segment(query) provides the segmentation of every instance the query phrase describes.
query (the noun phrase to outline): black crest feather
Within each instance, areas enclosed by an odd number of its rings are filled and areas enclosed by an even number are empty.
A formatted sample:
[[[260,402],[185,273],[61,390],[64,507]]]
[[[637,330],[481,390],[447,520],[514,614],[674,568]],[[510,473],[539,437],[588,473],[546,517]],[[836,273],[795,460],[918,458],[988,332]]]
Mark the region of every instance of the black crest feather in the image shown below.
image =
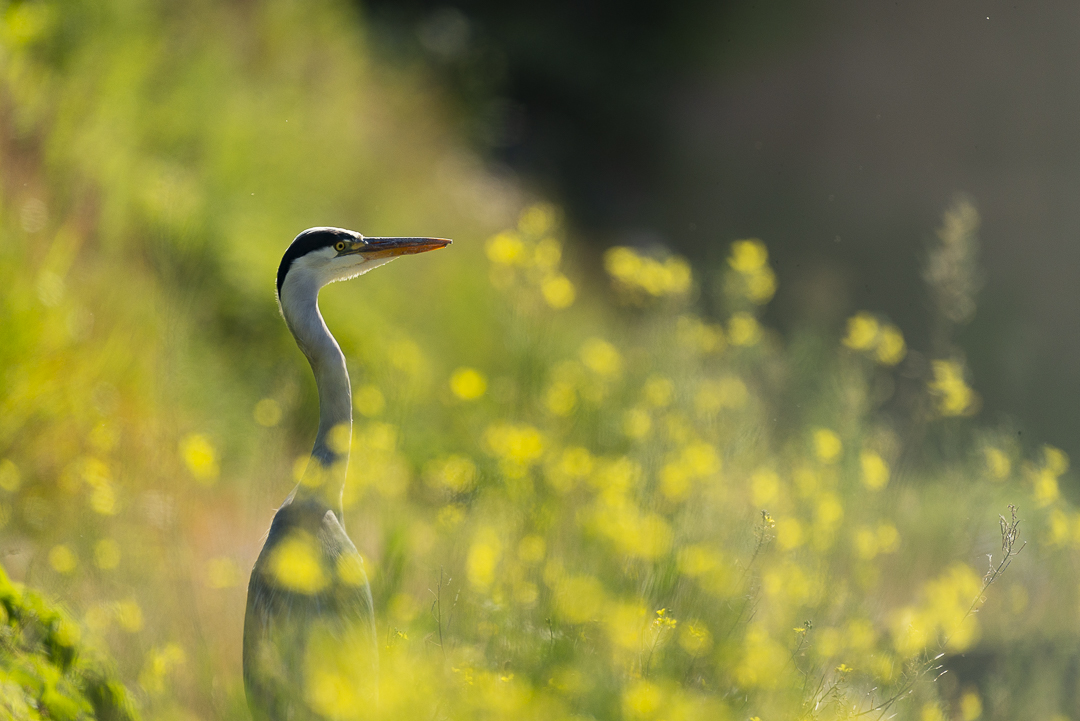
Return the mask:
[[[279,297],[286,276],[294,261],[313,251],[332,246],[339,240],[354,241],[358,239],[358,234],[341,228],[319,227],[306,230],[297,235],[286,251],[279,266],[277,276],[277,291]]]

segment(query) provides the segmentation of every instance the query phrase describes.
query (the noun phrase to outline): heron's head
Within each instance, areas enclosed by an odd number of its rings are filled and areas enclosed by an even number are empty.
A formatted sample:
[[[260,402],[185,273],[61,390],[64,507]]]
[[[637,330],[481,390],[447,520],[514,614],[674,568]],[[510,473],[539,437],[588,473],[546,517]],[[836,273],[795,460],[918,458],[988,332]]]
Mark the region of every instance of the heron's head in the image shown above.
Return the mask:
[[[307,296],[329,283],[350,279],[388,262],[399,256],[420,253],[444,247],[451,243],[449,239],[418,237],[366,237],[353,231],[339,228],[319,227],[303,231],[293,241],[282,258],[277,275],[278,300],[284,302],[283,294],[289,288],[302,289]]]

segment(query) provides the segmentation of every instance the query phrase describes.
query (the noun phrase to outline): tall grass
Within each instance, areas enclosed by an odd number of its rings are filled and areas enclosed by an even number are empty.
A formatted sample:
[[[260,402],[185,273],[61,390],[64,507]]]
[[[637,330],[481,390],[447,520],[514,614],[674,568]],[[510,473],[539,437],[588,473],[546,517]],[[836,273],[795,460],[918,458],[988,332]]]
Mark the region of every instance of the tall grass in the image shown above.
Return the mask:
[[[455,237],[451,251],[406,260],[323,293],[323,310],[351,365],[357,421],[346,498],[346,524],[369,565],[381,640],[380,706],[374,711],[336,681],[333,668],[312,663],[308,704],[332,717],[439,718],[838,718],[891,715],[924,719],[1074,713],[1066,698],[985,674],[932,682],[940,665],[974,651],[992,659],[1029,639],[1065,637],[1075,625],[1080,514],[1060,495],[1066,455],[978,421],[978,394],[950,331],[975,309],[977,213],[969,202],[952,207],[928,256],[927,281],[939,326],[930,349],[909,349],[901,330],[868,308],[833,331],[781,334],[760,321],[777,288],[765,243],[736,240],[722,268],[692,268],[685,260],[617,247],[604,256],[604,277],[583,276],[556,207],[531,202],[460,147],[435,91],[414,71],[386,67],[369,54],[360,19],[334,3],[200,4],[176,8],[139,0],[87,3],[42,1],[2,5],[0,140],[0,542],[9,574],[45,591],[78,619],[80,645],[107,650],[146,718],[245,718],[239,651],[246,577],[274,510],[301,472],[316,424],[314,385],[273,304],[273,270],[290,237],[308,225],[344,225],[371,234],[434,234]],[[1029,547],[1001,579],[994,574],[1022,548],[1008,505],[1017,505]],[[724,308],[705,316],[696,297],[713,283]]]

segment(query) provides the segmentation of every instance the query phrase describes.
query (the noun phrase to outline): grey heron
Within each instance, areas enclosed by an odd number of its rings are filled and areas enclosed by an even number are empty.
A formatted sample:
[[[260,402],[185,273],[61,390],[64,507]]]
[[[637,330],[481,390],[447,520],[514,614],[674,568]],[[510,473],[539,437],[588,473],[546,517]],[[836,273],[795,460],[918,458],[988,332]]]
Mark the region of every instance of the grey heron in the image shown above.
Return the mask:
[[[352,408],[350,382],[343,353],[324,322],[318,306],[318,291],[329,283],[354,278],[399,256],[443,248],[452,241],[438,238],[367,237],[346,229],[322,227],[300,232],[283,255],[277,275],[277,298],[286,323],[313,370],[318,390],[320,417],[317,434],[306,471],[275,515],[249,581],[243,640],[243,672],[248,702],[254,721],[300,721],[365,717],[373,707],[376,694],[378,660],[373,603],[361,556],[344,530],[342,500],[352,432]]]

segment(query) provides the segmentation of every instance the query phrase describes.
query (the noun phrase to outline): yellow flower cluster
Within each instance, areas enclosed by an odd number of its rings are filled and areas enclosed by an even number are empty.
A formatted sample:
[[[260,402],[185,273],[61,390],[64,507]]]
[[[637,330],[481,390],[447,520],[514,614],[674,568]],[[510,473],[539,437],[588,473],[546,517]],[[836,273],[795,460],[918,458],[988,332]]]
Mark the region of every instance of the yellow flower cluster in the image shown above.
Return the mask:
[[[455,370],[450,379],[450,389],[457,398],[468,401],[477,399],[484,395],[487,389],[487,380],[483,374],[476,369],[463,367]]]
[[[591,508],[584,511],[583,518],[586,529],[610,542],[619,554],[644,559],[655,559],[669,552],[673,539],[673,532],[666,520],[658,514],[642,512],[628,496],[618,492],[601,493]]]
[[[727,337],[732,345],[746,347],[756,345],[762,337],[762,328],[756,317],[750,313],[740,311],[731,315],[728,326]]]
[[[1039,466],[1029,465],[1025,468],[1025,475],[1033,487],[1033,499],[1037,507],[1042,508],[1054,503],[1060,498],[1059,479],[1069,468],[1069,458],[1063,451],[1052,446],[1047,445],[1042,447],[1043,461]]]
[[[721,460],[715,448],[707,443],[695,442],[685,446],[676,453],[672,453],[669,459],[662,467],[659,474],[660,488],[665,497],[674,501],[684,500],[690,493],[692,483],[702,481],[718,473],[721,468]]]
[[[487,256],[491,263],[491,281],[498,289],[509,290],[521,279],[530,287],[538,289],[544,302],[553,309],[565,309],[575,302],[576,290],[572,282],[561,272],[562,244],[555,236],[559,233],[557,213],[553,206],[546,204],[536,204],[525,209],[520,216],[517,230],[505,230],[491,237],[487,242],[486,248]]]
[[[680,346],[703,355],[722,352],[726,344],[723,328],[719,325],[707,323],[692,315],[680,315],[676,321],[677,341]]]
[[[353,403],[355,411],[368,418],[374,418],[380,415],[384,409],[386,405],[385,397],[379,388],[373,385],[365,385],[357,388],[353,394]]]
[[[881,321],[872,314],[862,311],[847,320],[847,332],[842,341],[843,345],[853,350],[865,353],[884,366],[894,366],[904,359],[908,350],[902,333],[895,325]]]
[[[694,398],[695,408],[702,417],[709,418],[724,410],[737,410],[743,408],[749,399],[750,395],[745,383],[738,376],[726,375],[719,378],[708,378],[702,381]]]
[[[876,528],[867,526],[860,526],[855,529],[854,540],[856,555],[862,560],[871,560],[880,554],[889,554],[897,551],[900,543],[900,537],[898,531],[894,525],[888,522],[881,522]]]
[[[93,606],[86,613],[85,620],[87,627],[95,633],[102,633],[114,623],[127,633],[132,634],[138,633],[143,629],[145,621],[141,606],[135,599],[129,598],[123,601],[99,603]]]
[[[498,533],[492,527],[482,526],[477,530],[467,556],[466,563],[467,576],[470,584],[479,589],[486,589],[491,586],[495,578],[495,573],[502,551],[502,546]]]
[[[871,450],[863,450],[860,455],[861,482],[869,489],[875,491],[883,489],[888,483],[890,478],[890,469],[888,463],[877,453]]]
[[[965,564],[956,563],[940,576],[926,583],[922,590],[923,599],[919,605],[903,607],[893,614],[891,626],[894,647],[902,657],[909,658],[918,654],[942,641],[952,650],[961,652],[969,648],[977,640],[979,629],[975,615],[970,612],[974,601],[979,597],[983,589],[982,579],[976,571]]]
[[[941,416],[950,417],[971,415],[978,411],[979,405],[978,394],[965,382],[965,368],[961,362],[954,360],[934,360],[931,364],[933,377],[928,384],[928,389],[937,399],[937,411]]]
[[[116,515],[120,509],[116,485],[108,464],[104,461],[95,457],[84,457],[74,468],[68,469],[77,476],[81,476],[84,485],[89,491],[89,506],[94,512],[106,516]]]
[[[790,650],[770,635],[766,626],[760,623],[756,623],[747,630],[742,643],[741,656],[734,669],[735,680],[742,686],[751,689],[761,689],[767,691],[775,689],[783,677],[781,673],[791,655]]]
[[[729,294],[746,299],[756,305],[763,305],[769,302],[775,294],[777,285],[775,273],[768,264],[768,252],[764,244],[758,239],[738,240],[732,244],[728,264],[734,273],[728,275],[727,286]]]
[[[372,421],[361,427],[355,428],[352,440],[352,452],[365,460],[363,464],[350,464],[349,475],[343,494],[343,502],[346,508],[354,506],[366,493],[373,491],[387,499],[400,498],[405,494],[412,480],[412,469],[399,448],[399,430],[394,424]]]
[[[484,433],[484,441],[487,451],[499,460],[500,468],[505,476],[512,478],[522,477],[528,470],[540,460],[544,450],[544,437],[536,428],[526,425],[500,423],[489,426]]]
[[[311,595],[321,591],[329,585],[331,580],[323,565],[319,546],[317,540],[309,534],[298,530],[289,537],[282,540],[272,551],[268,570],[274,586],[280,587],[289,591]]]
[[[1012,462],[1008,454],[1000,448],[988,445],[983,448],[983,452],[986,464],[986,468],[992,480],[1001,481],[1007,478],[1012,473]]]
[[[682,297],[689,293],[692,283],[692,274],[688,263],[680,257],[671,256],[662,261],[639,253],[630,247],[619,246],[608,249],[604,255],[604,266],[617,288],[629,297],[639,301],[645,298]]]
[[[363,195],[372,226],[400,225],[411,199],[421,199],[433,229],[450,222],[465,244],[323,295],[323,309],[353,372],[356,426],[332,431],[332,446],[353,451],[344,493],[345,519],[357,546],[372,553],[380,668],[378,691],[353,682],[362,640],[316,628],[296,664],[297,715],[333,719],[621,719],[645,721],[886,717],[976,720],[981,698],[966,686],[906,685],[920,670],[909,658],[975,642],[964,613],[983,595],[977,572],[948,564],[997,547],[956,513],[987,520],[996,499],[1020,495],[1038,557],[1021,557],[1024,578],[979,612],[988,640],[1045,636],[1075,618],[1080,516],[1067,494],[1067,458],[1050,448],[1028,462],[1014,430],[981,437],[966,420],[924,425],[920,404],[897,403],[879,415],[874,401],[890,379],[852,371],[903,363],[904,335],[879,316],[860,312],[831,346],[806,328],[791,342],[761,319],[778,286],[764,243],[740,239],[723,265],[718,308],[691,307],[699,272],[684,260],[616,247],[603,260],[617,293],[575,285],[557,209],[536,203],[478,248],[490,278],[475,274],[467,241],[514,196],[444,143],[438,102],[364,52],[335,3],[205,3],[200,13],[159,14],[147,0],[6,2],[0,16],[0,132],[45,153],[21,153],[0,188],[0,512],[12,571],[85,611],[85,627],[110,645],[124,678],[141,682],[153,717],[187,719],[244,706],[237,663],[243,586],[274,507],[288,491],[284,468],[297,455],[305,494],[331,477],[306,468],[316,401],[308,368],[263,325],[275,262],[265,239],[283,237],[303,207],[346,208]],[[974,209],[961,205],[948,218],[926,272],[940,315],[956,324],[970,319],[977,285]],[[311,530],[268,550],[267,573],[294,594],[353,589],[364,579],[358,556],[329,561]],[[227,293],[183,294],[146,266],[141,248],[149,232],[160,256],[221,270]],[[939,414],[966,415],[978,405],[961,366],[933,368],[932,390]],[[255,329],[241,334],[194,332],[229,303],[225,317]],[[79,630],[75,623],[33,643],[54,651]],[[1024,681],[1000,678],[985,716]],[[649,313],[612,313],[613,301],[630,297],[650,306]],[[896,458],[911,458],[918,477],[898,485]],[[44,700],[29,715],[77,718]],[[126,22],[84,22],[88,6]],[[0,659],[5,701],[12,686],[11,659]],[[183,111],[219,106],[228,97],[225,127],[215,114]],[[151,149],[205,149],[195,161],[184,152],[145,155]],[[153,103],[141,103],[130,87],[153,88]],[[903,697],[894,708],[869,711],[876,700]],[[196,610],[206,644],[188,621]],[[212,190],[231,202],[207,203]],[[261,73],[262,66],[304,71]]]
[[[602,378],[614,378],[620,375],[623,363],[621,355],[614,345],[600,338],[593,338],[586,341],[583,345],[580,352],[581,359],[586,368],[592,371]]]
[[[444,489],[454,493],[463,493],[472,489],[477,479],[477,468],[473,461],[466,456],[456,454],[428,462],[425,469],[425,480],[430,487]]]
[[[181,454],[188,469],[194,478],[199,482],[205,485],[212,485],[216,480],[220,472],[217,452],[208,437],[202,434],[193,433],[186,436],[181,443]]]
[[[355,588],[361,586],[367,582],[361,558],[357,554],[343,553],[333,560],[325,554],[320,541],[306,531],[296,529],[270,549],[267,566],[262,570],[265,582],[272,588],[279,588],[295,593],[313,595],[321,592],[333,585]]]
[[[139,677],[140,686],[152,696],[159,696],[165,692],[169,678],[180,668],[186,664],[187,656],[182,647],[176,643],[168,643],[162,646],[151,649],[147,656],[147,662]]]
[[[838,435],[830,429],[824,428],[818,428],[813,431],[813,441],[814,455],[823,463],[829,464],[834,463],[839,459],[843,448],[842,442]]]
[[[848,372],[850,363],[821,364],[822,383],[796,387],[798,359],[760,319],[760,307],[777,292],[766,249],[756,240],[735,243],[724,271],[732,296],[718,323],[677,302],[661,302],[646,316],[542,314],[534,308],[557,307],[561,257],[552,209],[538,205],[487,245],[491,275],[514,302],[491,304],[491,318],[514,331],[496,337],[502,357],[482,357],[478,347],[456,348],[458,362],[435,374],[436,362],[421,350],[439,343],[392,334],[379,344],[341,335],[355,379],[355,435],[344,425],[331,432],[332,447],[354,451],[343,501],[358,547],[374,550],[382,671],[376,711],[333,654],[308,653],[303,703],[326,718],[522,718],[796,718],[812,707],[819,718],[844,717],[875,686],[885,695],[901,690],[907,660],[948,640],[953,648],[970,647],[975,633],[963,616],[982,590],[974,571],[961,565],[934,579],[936,570],[970,549],[941,543],[953,515],[936,510],[971,488],[964,475],[1028,481],[1039,543],[1062,554],[1080,549],[1080,515],[1063,499],[1065,454],[1048,447],[1036,463],[1027,463],[1005,434],[983,437],[969,469],[959,463],[946,480],[892,489],[901,439],[866,408],[865,374]],[[154,548],[128,547],[130,510],[162,529],[176,524],[195,545],[192,592],[211,611],[239,599],[246,577],[245,559],[224,553],[193,518],[215,518],[235,483],[277,466],[277,453],[302,454],[297,481],[320,487],[329,477],[308,468],[307,442],[281,421],[298,405],[292,385],[252,388],[237,437],[199,432],[164,445],[179,473],[196,481],[168,490],[126,488],[139,482],[129,456],[107,450],[140,438],[97,390],[92,421],[57,438],[67,450],[54,491],[50,463],[33,460],[33,441],[14,444],[0,465],[0,521],[15,520],[38,538],[46,580],[65,585],[149,582]],[[273,584],[296,595],[362,586],[366,570],[357,555],[329,561],[315,536],[297,532],[270,550],[265,570]],[[617,284],[646,299],[687,298],[694,289],[689,267],[614,248],[605,259]],[[895,366],[907,352],[901,332],[873,315],[861,313],[849,320],[844,346],[878,364]],[[146,617],[136,600],[86,605],[89,629],[160,633],[159,597]],[[151,669],[144,684],[149,695],[166,696],[184,675],[182,656],[163,643],[127,665]],[[81,532],[48,528],[63,496],[80,498]],[[222,469],[223,448],[238,456],[249,440],[274,440],[273,453]],[[4,396],[0,388],[0,433],[34,395]],[[936,389],[947,407],[958,385],[947,377]],[[1010,612],[1030,602],[1023,588],[1011,593]],[[266,519],[252,518],[246,535],[257,538]],[[922,592],[897,611],[909,584]],[[805,686],[805,678],[824,679],[820,693]],[[945,502],[922,503],[928,488]],[[20,388],[21,370],[3,368]],[[200,648],[199,665],[215,660]],[[981,509],[978,493],[963,498]]]
[[[719,550],[703,544],[687,544],[680,547],[676,554],[677,567],[680,573],[693,580],[710,595],[719,598],[728,598],[736,592],[737,587],[734,583],[735,571],[730,562]]]

